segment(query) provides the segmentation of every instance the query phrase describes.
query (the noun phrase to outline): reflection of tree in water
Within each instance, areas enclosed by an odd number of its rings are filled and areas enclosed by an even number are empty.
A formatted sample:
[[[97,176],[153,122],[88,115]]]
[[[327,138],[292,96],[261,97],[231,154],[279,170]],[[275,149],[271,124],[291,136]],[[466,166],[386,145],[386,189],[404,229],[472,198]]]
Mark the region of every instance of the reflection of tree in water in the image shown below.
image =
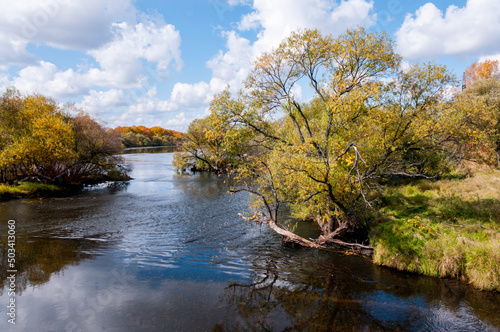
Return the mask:
[[[17,270],[16,277],[16,294],[20,294],[26,289],[28,285],[40,285],[49,281],[52,274],[60,272],[68,265],[78,265],[82,260],[94,258],[97,254],[90,254],[103,245],[100,241],[95,241],[78,239],[38,238],[28,238],[16,237],[16,256],[15,269]],[[2,239],[0,246],[0,259],[6,264],[2,264],[0,268],[0,295],[6,290],[8,273],[9,268],[7,264],[8,252],[7,241]]]
[[[443,322],[461,320],[471,328],[483,329],[488,325],[498,327],[500,323],[497,311],[500,306],[500,294],[481,292],[461,283],[439,279],[399,273],[380,268],[368,262],[365,267],[369,271],[363,275],[354,264],[348,266],[341,261],[337,261],[329,266],[316,259],[310,259],[299,262],[270,261],[258,263],[261,272],[255,275],[251,284],[232,283],[226,289],[228,304],[236,310],[240,318],[237,326],[215,325],[214,331],[252,330],[257,331],[319,331],[388,330],[392,331],[407,330],[411,327],[430,329],[443,329]],[[474,308],[468,317],[463,317],[465,308]],[[439,315],[430,315],[437,311]]]
[[[242,284],[232,283],[226,288],[228,295],[227,301],[235,306],[242,320],[236,329],[266,331],[301,331],[305,330],[316,331],[325,331],[362,330],[367,327],[377,330],[382,330],[387,327],[364,310],[362,305],[352,297],[358,292],[353,292],[352,283],[342,278],[346,275],[342,273],[332,274],[319,274],[313,269],[294,271],[278,272],[277,266],[273,263],[268,263],[268,269],[259,275],[260,279],[251,284]],[[218,325],[214,330],[224,331],[224,327]],[[395,324],[389,327],[393,330],[397,330],[399,326]],[[236,327],[231,327],[227,330],[232,330]]]
[[[220,177],[212,173],[206,172],[197,172],[190,175],[183,174],[185,175],[178,174],[174,175],[175,183],[174,181],[174,186],[182,189],[183,191],[194,199],[203,199],[218,198],[222,194],[227,193],[229,189],[228,185],[222,180],[223,176]]]
[[[134,148],[124,149],[121,154],[127,154],[148,153],[171,153],[175,152],[179,150],[179,148],[174,146],[169,146],[171,147],[158,147],[138,148]]]

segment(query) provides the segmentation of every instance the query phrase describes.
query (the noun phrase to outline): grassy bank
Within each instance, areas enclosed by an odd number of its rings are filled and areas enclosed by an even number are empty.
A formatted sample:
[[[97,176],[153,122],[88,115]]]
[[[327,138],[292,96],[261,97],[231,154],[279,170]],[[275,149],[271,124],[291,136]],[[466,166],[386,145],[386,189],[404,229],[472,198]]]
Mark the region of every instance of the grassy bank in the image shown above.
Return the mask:
[[[454,179],[434,181],[422,181],[409,185],[386,188],[380,200],[383,218],[372,229],[370,235],[371,244],[375,247],[374,262],[386,266],[431,276],[458,278],[464,280],[481,289],[500,291],[500,171],[477,172],[472,176],[462,180]]]
[[[5,200],[17,198],[28,197],[50,196],[59,194],[64,192],[63,188],[55,185],[49,184],[36,183],[26,182],[21,182],[17,185],[0,184],[0,200]]]

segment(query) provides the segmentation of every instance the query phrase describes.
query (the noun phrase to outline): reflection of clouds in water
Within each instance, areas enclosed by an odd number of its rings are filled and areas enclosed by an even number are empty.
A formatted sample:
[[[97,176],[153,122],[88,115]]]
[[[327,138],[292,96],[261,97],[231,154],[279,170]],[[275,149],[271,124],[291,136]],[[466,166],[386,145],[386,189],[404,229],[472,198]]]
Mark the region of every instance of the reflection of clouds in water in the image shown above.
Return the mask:
[[[86,263],[67,269],[64,275],[57,275],[48,283],[38,287],[18,298],[18,311],[19,315],[16,330],[33,331],[135,331],[142,329],[149,331],[172,330],[196,331],[209,329],[218,323],[233,320],[227,312],[221,310],[219,297],[226,283],[188,281],[157,279],[146,276],[144,272],[130,267],[109,266],[106,261],[98,261],[93,264]],[[0,330],[7,331],[7,321],[0,320]]]
[[[212,199],[217,198],[221,195],[225,195],[229,190],[229,186],[222,181],[217,175],[208,173],[201,172],[190,175],[178,175],[174,177],[175,181],[174,186],[180,189],[192,199]]]
[[[423,296],[410,296],[406,298],[400,298],[384,291],[376,291],[368,294],[364,294],[363,298],[358,300],[363,305],[367,312],[377,319],[384,322],[388,325],[395,322],[399,325],[410,326],[416,330],[449,331],[494,331],[495,328],[482,322],[465,302],[460,300],[458,306],[451,306],[440,301],[430,301]]]
[[[136,178],[123,190],[116,190],[112,196],[106,189],[93,190],[62,200],[44,200],[34,203],[10,202],[0,205],[0,215],[17,220],[28,235],[42,237],[54,242],[53,255],[42,252],[40,257],[56,263],[65,249],[55,250],[62,240],[75,244],[68,261],[59,259],[64,268],[49,273],[50,278],[28,288],[18,299],[19,324],[15,329],[30,331],[114,331],[209,330],[213,327],[222,330],[260,330],[264,325],[279,331],[291,325],[320,331],[334,322],[339,329],[390,329],[396,327],[422,326],[426,329],[439,329],[452,318],[469,327],[484,327],[483,321],[497,322],[495,308],[500,307],[500,296],[479,292],[460,284],[449,286],[447,281],[408,275],[377,267],[364,258],[312,250],[296,250],[281,246],[278,236],[266,227],[243,222],[236,213],[247,211],[248,197],[246,193],[227,195],[227,187],[220,178],[211,174],[180,175],[175,173],[170,165],[171,155],[131,154],[126,156],[136,164]],[[73,266],[74,255],[93,255],[91,260],[81,260]],[[0,320],[0,331],[7,330],[6,320]],[[257,290],[251,285],[263,281]],[[6,297],[3,293],[0,303],[5,303]],[[228,287],[232,282],[242,287]]]
[[[83,260],[92,259],[102,254],[102,252],[114,243],[104,239],[88,239],[62,238],[54,237],[48,238],[28,237],[21,232],[16,241],[16,259],[15,263],[16,273],[16,293],[21,296],[25,289],[30,286],[36,286],[49,282],[53,275],[62,273],[68,266],[80,264]],[[6,295],[8,287],[6,276],[9,275],[7,264],[2,264],[0,268],[0,294]],[[7,263],[7,255],[6,244],[0,243],[0,260]]]
[[[410,323],[415,317],[411,317],[415,315],[429,314],[430,309],[425,305],[424,300],[421,296],[414,297],[410,297],[407,299],[402,299],[395,296],[384,291],[375,291],[364,296],[360,301],[371,315],[372,315],[377,319],[382,321],[405,322]]]

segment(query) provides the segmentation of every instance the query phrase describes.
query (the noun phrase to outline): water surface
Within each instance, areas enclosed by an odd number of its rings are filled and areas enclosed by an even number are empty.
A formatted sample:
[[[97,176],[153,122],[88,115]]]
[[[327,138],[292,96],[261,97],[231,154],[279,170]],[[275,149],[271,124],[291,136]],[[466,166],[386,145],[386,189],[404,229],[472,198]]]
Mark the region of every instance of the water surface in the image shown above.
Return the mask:
[[[172,153],[128,151],[123,157],[133,165],[132,182],[119,186],[90,188],[79,194],[66,198],[7,201],[0,205],[0,230],[2,265],[0,272],[1,306],[0,331],[304,331],[403,330],[420,331],[498,331],[500,324],[500,294],[481,292],[458,281],[423,277],[379,267],[362,257],[314,250],[283,247],[278,236],[267,228],[242,221],[236,213],[247,211],[248,197],[245,193],[230,195],[223,179],[210,174],[176,175],[171,165]],[[17,324],[13,326],[7,322],[6,307],[10,298],[7,293],[6,239],[8,219],[17,220]]]

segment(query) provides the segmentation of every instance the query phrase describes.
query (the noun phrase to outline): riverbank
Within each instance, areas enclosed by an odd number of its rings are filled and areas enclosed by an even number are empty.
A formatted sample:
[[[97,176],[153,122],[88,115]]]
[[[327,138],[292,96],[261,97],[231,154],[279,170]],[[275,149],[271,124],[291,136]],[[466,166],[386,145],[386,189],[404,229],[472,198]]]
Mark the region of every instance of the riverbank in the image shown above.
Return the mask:
[[[83,189],[83,185],[64,185],[46,184],[34,182],[20,182],[16,185],[0,184],[0,202],[14,199],[29,198],[50,198],[71,195]],[[132,179],[127,175],[123,175],[112,179],[107,178],[98,180],[90,181],[85,185],[95,185],[106,182],[121,183],[128,181]]]
[[[0,205],[0,216],[5,220],[16,220],[16,280],[23,281],[16,284],[16,310],[28,319],[17,320],[16,328],[21,331],[65,331],[76,327],[88,331],[107,329],[126,332],[141,330],[166,330],[193,331],[274,330],[329,331],[334,325],[337,330],[425,330],[432,331],[453,330],[496,331],[500,326],[500,293],[482,292],[461,282],[397,272],[393,269],[379,267],[363,257],[322,250],[295,250],[281,244],[275,232],[254,223],[243,222],[236,214],[247,210],[249,195],[244,193],[230,195],[224,178],[205,173],[178,175],[172,167],[173,154],[124,154],[124,162],[131,165],[133,180],[128,185],[76,193],[69,199],[15,200]],[[7,222],[0,223],[0,234],[4,240],[3,261],[7,260]],[[6,319],[0,319],[0,332],[12,329]],[[10,297],[5,290],[0,296],[0,303],[8,303]],[[2,264],[5,288],[8,265]],[[88,299],[106,299],[105,303],[99,303]]]
[[[419,181],[411,184],[386,188],[378,202],[382,216],[371,229],[370,242],[374,249],[373,261],[377,264],[405,271],[436,277],[445,277],[463,280],[482,290],[500,291],[500,189],[500,171],[477,172],[466,179],[451,179],[435,181]],[[67,188],[48,184],[20,182],[18,186],[0,184],[0,201],[31,197],[55,197],[65,195],[71,191]]]
[[[51,184],[47,184],[27,182],[21,182],[16,185],[0,184],[0,201],[4,201],[12,199],[22,198],[37,197],[47,197],[56,196],[68,193],[68,189],[55,185]]]
[[[379,201],[382,217],[372,229],[370,235],[370,243],[375,248],[373,260],[376,264],[430,276],[455,278],[463,280],[482,290],[500,291],[500,170],[478,172],[465,179],[451,179],[435,181],[419,181],[408,185],[386,188]]]

